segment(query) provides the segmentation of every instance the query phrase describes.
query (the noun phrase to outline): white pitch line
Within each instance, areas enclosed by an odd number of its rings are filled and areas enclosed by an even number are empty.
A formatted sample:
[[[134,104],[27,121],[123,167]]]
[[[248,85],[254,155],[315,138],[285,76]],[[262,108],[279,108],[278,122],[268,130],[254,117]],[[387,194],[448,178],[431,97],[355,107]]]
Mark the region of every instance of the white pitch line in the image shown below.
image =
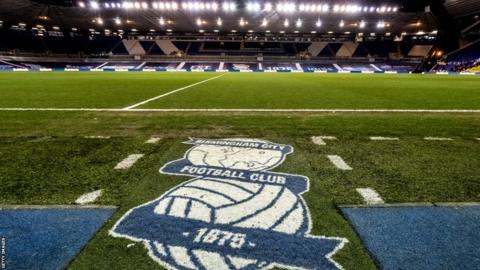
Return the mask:
[[[352,170],[352,169],[340,156],[336,155],[328,155],[327,157],[338,169],[343,170]]]
[[[214,80],[223,76],[227,74],[226,73],[224,74],[207,79],[199,82],[188,85],[184,87],[179,88],[166,93],[152,98],[146,100],[127,107],[123,108],[125,110],[129,110],[134,108],[145,104],[150,102],[164,97],[178,92],[195,86],[202,84],[209,81]]]
[[[146,142],[145,140],[145,144],[155,144],[157,143],[162,139],[158,137],[153,137],[149,138]]]
[[[120,170],[124,170],[128,169],[134,165],[138,160],[144,156],[144,154],[134,154],[130,155],[126,158],[117,164],[114,169]]]
[[[230,109],[215,108],[207,109],[182,108],[174,109],[132,109],[110,108],[0,108],[0,111],[56,111],[65,112],[69,111],[76,112],[80,112],[84,111],[89,112],[263,112],[267,113],[278,112],[291,112],[314,113],[476,113],[480,113],[480,110],[467,110],[459,109],[443,110],[421,109],[246,109],[248,108]]]
[[[83,138],[90,139],[109,139],[112,137],[110,136],[86,136]]]
[[[314,144],[321,145],[326,145],[325,139],[326,140],[336,140],[337,138],[333,136],[312,136],[311,139]]]
[[[450,141],[454,140],[452,138],[440,137],[424,137],[424,140],[435,141]]]
[[[95,201],[102,195],[103,191],[104,190],[99,190],[92,192],[81,195],[75,202],[77,204],[78,204],[82,205],[91,203]]]
[[[373,189],[371,188],[357,188],[356,190],[363,198],[365,203],[369,205],[383,204],[384,202],[380,195]]]
[[[388,137],[376,136],[372,136],[368,138],[370,138],[370,140],[375,141],[394,141],[401,140],[397,137]]]

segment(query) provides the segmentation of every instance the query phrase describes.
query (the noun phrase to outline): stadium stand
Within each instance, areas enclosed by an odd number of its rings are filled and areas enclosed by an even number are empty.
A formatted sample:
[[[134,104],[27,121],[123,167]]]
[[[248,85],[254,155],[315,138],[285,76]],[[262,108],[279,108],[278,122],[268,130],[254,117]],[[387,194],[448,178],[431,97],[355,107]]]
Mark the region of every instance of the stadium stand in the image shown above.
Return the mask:
[[[449,54],[438,64],[434,68],[435,71],[464,72],[462,71],[473,72],[478,72],[479,70],[478,66],[480,65],[480,40],[471,44],[470,44],[459,50],[453,52]]]
[[[18,64],[25,63],[31,68],[63,68],[91,66],[95,68],[106,62],[111,64],[101,67],[107,69],[135,69],[139,67],[164,70],[178,67],[179,63],[186,62],[185,69],[211,71],[217,70],[292,71],[298,70],[324,72],[377,72],[472,71],[478,64],[478,43],[458,51],[454,50],[444,58],[444,66],[432,54],[448,43],[448,38],[439,39],[437,28],[443,25],[432,23],[440,13],[426,12],[420,4],[408,11],[395,13],[395,26],[384,22],[389,31],[379,31],[379,26],[370,20],[363,32],[321,31],[295,31],[288,33],[278,30],[270,32],[252,25],[255,30],[223,31],[209,29],[193,32],[187,23],[178,22],[169,26],[176,25],[177,29],[166,31],[147,28],[148,23],[136,14],[130,19],[123,22],[133,23],[137,29],[132,28],[121,30],[104,21],[100,24],[97,16],[92,20],[83,15],[81,8],[76,8],[67,3],[63,6],[59,7],[54,4],[50,9],[67,14],[82,24],[68,26],[61,22],[55,22],[58,26],[53,26],[47,21],[40,23],[36,21],[27,24],[15,22],[16,18],[11,18],[0,26],[0,47],[1,59],[9,60]],[[463,19],[458,27],[464,27],[464,32],[471,40],[478,31],[478,24],[475,19]],[[447,1],[442,7],[454,17],[464,13],[469,8]],[[330,22],[324,22],[323,31],[330,29],[335,30]],[[340,28],[350,30],[358,26],[357,22]],[[234,68],[236,63],[248,63],[249,67]],[[232,21],[225,21],[224,29],[233,28]],[[375,14],[371,16],[385,20],[389,15]],[[275,29],[283,25],[279,23],[271,28]],[[337,15],[333,14],[330,20],[335,21]],[[33,9],[40,8],[42,4],[37,4]],[[445,28],[443,35],[451,30]],[[439,8],[435,3],[431,9]],[[28,22],[28,16],[21,19]],[[50,58],[57,58],[52,64]],[[8,64],[2,69],[9,69]],[[219,63],[224,63],[222,69]]]

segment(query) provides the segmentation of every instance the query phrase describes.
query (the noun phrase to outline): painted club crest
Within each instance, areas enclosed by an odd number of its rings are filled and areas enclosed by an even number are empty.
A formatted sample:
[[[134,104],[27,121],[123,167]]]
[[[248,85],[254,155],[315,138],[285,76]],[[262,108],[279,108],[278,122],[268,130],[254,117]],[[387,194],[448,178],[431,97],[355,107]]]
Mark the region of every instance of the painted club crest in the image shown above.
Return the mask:
[[[194,145],[183,158],[168,163],[160,169],[160,173],[193,177],[194,178],[168,191],[158,198],[132,209],[125,214],[110,231],[111,235],[143,242],[148,249],[150,257],[168,269],[203,269],[210,270],[269,269],[275,266],[293,269],[340,269],[342,267],[330,257],[348,241],[344,238],[317,236],[310,236],[311,220],[308,208],[301,194],[308,191],[309,179],[304,176],[273,172],[269,171],[282,163],[287,155],[293,152],[293,147],[255,139],[191,139],[185,143]]]

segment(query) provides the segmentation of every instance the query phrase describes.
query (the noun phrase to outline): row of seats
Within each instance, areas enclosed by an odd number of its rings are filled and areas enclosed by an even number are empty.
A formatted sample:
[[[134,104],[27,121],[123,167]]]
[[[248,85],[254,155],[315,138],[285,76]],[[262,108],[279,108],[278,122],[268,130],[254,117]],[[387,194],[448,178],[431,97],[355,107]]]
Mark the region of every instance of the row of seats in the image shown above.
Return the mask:
[[[438,64],[435,68],[436,71],[441,71],[460,72],[465,71],[474,72],[478,72],[478,67],[480,64],[480,41],[477,42],[466,47],[447,56],[442,63]]]
[[[222,64],[218,62],[188,62],[182,65],[182,69],[190,71],[213,71],[221,69],[231,71],[256,71],[260,70],[269,71],[297,71],[297,70],[309,72],[336,72],[340,71],[361,72],[393,71],[402,72],[409,72],[414,70],[416,64],[412,63],[406,63],[396,62],[371,64],[367,63],[337,64],[323,63],[302,63],[300,64],[288,62],[276,62],[278,63],[267,62],[259,63],[255,62],[249,63],[226,63]],[[60,63],[38,62],[14,62],[13,64],[35,70],[42,68],[62,69],[64,68],[85,70],[90,69],[94,69],[100,66],[104,69],[110,70],[111,69],[133,70],[138,68],[162,70],[169,70],[177,69],[181,63],[175,62],[147,62],[143,63],[130,61],[106,63],[102,65],[98,64],[85,63],[81,64],[77,63]],[[6,70],[14,67],[6,65],[3,69],[0,65],[0,70]]]

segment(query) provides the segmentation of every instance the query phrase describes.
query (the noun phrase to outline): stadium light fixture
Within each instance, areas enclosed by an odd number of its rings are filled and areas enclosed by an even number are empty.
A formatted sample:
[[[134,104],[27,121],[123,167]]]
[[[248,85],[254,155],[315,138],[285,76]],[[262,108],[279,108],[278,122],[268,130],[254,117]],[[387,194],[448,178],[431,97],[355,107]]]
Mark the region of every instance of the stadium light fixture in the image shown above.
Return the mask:
[[[271,3],[267,2],[266,4],[265,2],[264,9],[264,10],[268,12],[271,11],[272,11],[273,7],[273,5]]]
[[[223,22],[221,18],[217,18],[216,24],[218,25],[216,26],[222,26]]]
[[[266,27],[268,24],[268,22],[266,18],[263,18],[261,25],[262,27]]]
[[[289,27],[289,20],[287,19],[285,19],[283,25],[285,27]]]
[[[377,28],[381,28],[379,29],[384,28],[385,28],[386,24],[385,21],[379,21],[377,24]]]
[[[162,17],[160,17],[159,20],[158,19],[160,25],[162,26],[166,25],[164,24],[166,23],[164,18]]]
[[[257,2],[248,2],[246,6],[247,11],[252,12],[259,12],[261,9],[261,5]]]
[[[288,2],[286,3],[278,3],[276,7],[277,12],[284,13],[292,13],[296,11],[296,7],[295,3]]]
[[[236,10],[236,4],[233,2],[224,2],[222,5],[223,10],[226,12],[232,12]]]
[[[342,28],[345,26],[345,23],[342,19],[339,24],[339,27]]]
[[[99,9],[99,7],[100,7],[98,2],[96,1],[90,1],[90,7],[93,9]]]
[[[121,25],[122,23],[120,18],[118,17],[114,19],[115,24],[117,25]]]
[[[99,18],[95,18],[97,19],[95,20],[97,24],[102,25],[104,24],[104,22],[102,18],[101,17],[97,17]]]
[[[239,23],[240,26],[242,27],[249,24],[248,23],[248,22],[242,18],[240,18]]]
[[[361,22],[360,20],[359,27],[360,28],[364,28],[366,26],[366,22],[362,20]]]
[[[303,27],[302,26],[303,23],[301,19],[297,19],[296,23],[295,24],[297,28]]]
[[[319,19],[318,19],[315,24],[316,27],[321,27],[322,25],[322,21]]]
[[[81,8],[85,8],[85,3],[81,1],[79,3],[78,1],[78,6]]]

